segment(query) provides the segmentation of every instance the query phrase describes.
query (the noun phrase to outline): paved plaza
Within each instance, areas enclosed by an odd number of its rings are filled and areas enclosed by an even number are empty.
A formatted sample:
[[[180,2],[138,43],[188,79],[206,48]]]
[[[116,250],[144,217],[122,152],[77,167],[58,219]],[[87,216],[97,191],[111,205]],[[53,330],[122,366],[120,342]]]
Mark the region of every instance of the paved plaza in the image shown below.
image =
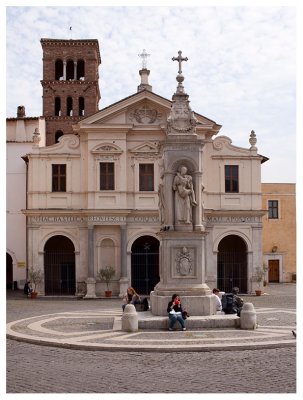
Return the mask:
[[[296,286],[292,284],[271,284],[262,297],[244,296],[245,302],[252,302],[256,308],[258,327],[255,331],[235,329],[189,329],[185,332],[180,331],[170,332],[166,330],[141,330],[131,333],[121,331],[121,299],[78,300],[71,298],[41,298],[34,300],[25,297],[20,291],[7,293],[7,393],[192,393],[296,393],[296,339],[291,332],[296,330]],[[138,313],[141,318],[148,318],[148,313]]]

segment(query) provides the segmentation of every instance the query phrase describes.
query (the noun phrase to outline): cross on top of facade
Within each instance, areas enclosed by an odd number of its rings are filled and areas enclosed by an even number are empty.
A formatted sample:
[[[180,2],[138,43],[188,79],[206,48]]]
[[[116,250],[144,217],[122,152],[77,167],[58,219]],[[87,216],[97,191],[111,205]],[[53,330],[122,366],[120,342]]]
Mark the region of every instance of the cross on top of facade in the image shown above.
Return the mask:
[[[151,55],[147,53],[145,49],[144,48],[141,54],[138,54],[138,56],[142,58],[142,69],[146,69],[147,65],[147,57]]]
[[[182,57],[182,52],[180,49],[178,52],[178,57],[173,57],[172,60],[174,61],[178,61],[179,65],[179,69],[178,73],[181,74],[182,72],[182,68],[181,70],[182,65],[182,61],[188,61],[188,58],[186,57]]]

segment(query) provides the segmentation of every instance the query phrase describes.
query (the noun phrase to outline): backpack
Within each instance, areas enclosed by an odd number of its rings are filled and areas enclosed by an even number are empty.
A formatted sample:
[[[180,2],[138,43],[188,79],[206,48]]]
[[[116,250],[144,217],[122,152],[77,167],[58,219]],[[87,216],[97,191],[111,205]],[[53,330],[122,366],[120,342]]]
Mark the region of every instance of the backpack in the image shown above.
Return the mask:
[[[149,309],[149,305],[148,300],[145,296],[145,298],[143,298],[141,304],[143,304],[143,307],[144,311],[150,310]]]
[[[225,313],[226,314],[233,314],[237,313],[237,308],[235,302],[234,294],[226,294],[222,296],[222,309]]]

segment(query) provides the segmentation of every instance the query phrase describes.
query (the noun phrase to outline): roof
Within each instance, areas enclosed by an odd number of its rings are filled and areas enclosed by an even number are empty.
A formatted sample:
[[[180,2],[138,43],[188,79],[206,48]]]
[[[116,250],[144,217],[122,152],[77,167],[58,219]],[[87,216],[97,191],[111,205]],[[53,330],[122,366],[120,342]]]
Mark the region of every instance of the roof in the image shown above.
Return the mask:
[[[41,117],[8,117],[7,116],[6,121],[23,120],[35,120],[42,119],[46,118],[43,116],[39,116]]]
[[[124,101],[134,97],[140,93],[144,92],[153,93],[151,94],[170,103],[171,105],[172,103],[172,101],[156,93],[146,89],[144,89],[140,91],[132,94],[116,102],[111,104],[108,106],[103,108],[96,112],[97,113],[104,110],[108,109],[113,106],[123,102]],[[210,121],[219,126],[221,126],[214,121],[209,118],[202,115],[194,111],[195,114]]]

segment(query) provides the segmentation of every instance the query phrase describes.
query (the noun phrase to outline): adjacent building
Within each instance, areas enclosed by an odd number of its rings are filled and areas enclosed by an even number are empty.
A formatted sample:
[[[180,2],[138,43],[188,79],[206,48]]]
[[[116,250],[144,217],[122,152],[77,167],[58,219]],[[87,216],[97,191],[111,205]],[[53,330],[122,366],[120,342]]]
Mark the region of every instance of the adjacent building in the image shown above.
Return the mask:
[[[26,153],[31,152],[33,146],[45,146],[45,119],[42,117],[25,117],[25,106],[18,106],[16,118],[7,118],[6,123],[6,285],[8,289],[15,289],[23,287],[26,279],[27,255],[27,220],[22,211],[27,208],[27,165],[22,158]]]
[[[264,262],[268,269],[267,274],[267,278],[268,282],[292,282],[296,280],[296,186],[292,183],[262,183],[262,203],[263,208],[269,210],[263,218],[263,250]]]

